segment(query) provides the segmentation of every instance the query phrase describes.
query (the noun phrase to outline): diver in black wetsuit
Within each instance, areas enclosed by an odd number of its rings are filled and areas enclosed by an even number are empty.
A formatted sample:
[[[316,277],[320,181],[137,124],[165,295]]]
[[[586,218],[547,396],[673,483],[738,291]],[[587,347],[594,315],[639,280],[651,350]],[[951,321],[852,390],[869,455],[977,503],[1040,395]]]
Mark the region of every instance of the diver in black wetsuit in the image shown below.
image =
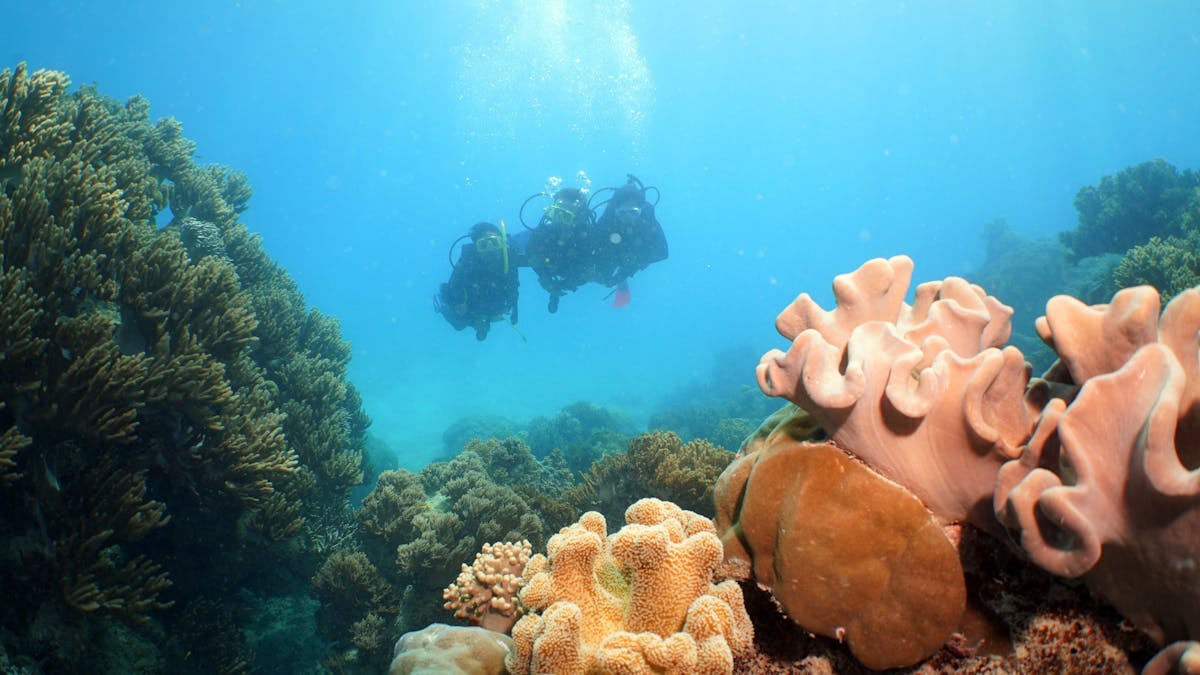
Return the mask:
[[[648,188],[640,180],[630,174],[625,185],[615,188],[593,230],[591,251],[594,257],[591,281],[613,288],[623,287],[630,276],[654,263],[668,258],[668,247],[663,230],[655,215],[655,206],[646,199]]]
[[[472,227],[469,234],[459,239],[470,237],[471,242],[463,246],[458,261],[454,264],[450,279],[441,285],[434,299],[435,308],[458,331],[470,326],[474,328],[478,340],[485,340],[492,322],[503,320],[506,314],[513,325],[518,320],[518,267],[522,262],[511,248],[501,220],[501,227],[487,222],[481,222]]]
[[[562,188],[555,193],[552,201],[529,236],[525,251],[530,265],[538,276],[539,283],[550,293],[548,309],[552,314],[557,311],[560,297],[589,281],[594,274],[594,234],[595,216],[589,206],[586,192],[579,188]]]

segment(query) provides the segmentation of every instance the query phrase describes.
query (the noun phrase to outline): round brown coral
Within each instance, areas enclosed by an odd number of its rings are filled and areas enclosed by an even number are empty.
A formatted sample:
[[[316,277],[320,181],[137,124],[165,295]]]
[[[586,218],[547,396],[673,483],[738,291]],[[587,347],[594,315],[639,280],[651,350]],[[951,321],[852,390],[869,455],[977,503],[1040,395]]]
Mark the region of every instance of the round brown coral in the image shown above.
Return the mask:
[[[717,483],[718,524],[727,557],[748,561],[758,582],[768,587],[793,620],[810,631],[845,640],[860,663],[876,669],[913,665],[935,652],[955,630],[965,608],[966,592],[962,569],[955,549],[927,510],[911,493],[879,476],[832,444],[799,443],[781,435],[774,445],[736,460]]]

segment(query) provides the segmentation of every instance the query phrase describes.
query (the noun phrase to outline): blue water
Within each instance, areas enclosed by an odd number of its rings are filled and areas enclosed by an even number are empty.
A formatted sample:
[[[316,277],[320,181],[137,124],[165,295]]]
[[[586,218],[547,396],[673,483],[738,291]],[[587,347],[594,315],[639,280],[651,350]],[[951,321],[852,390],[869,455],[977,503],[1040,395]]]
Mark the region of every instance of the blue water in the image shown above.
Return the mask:
[[[0,64],[58,69],[112,97],[147,96],[153,117],[174,116],[197,144],[199,160],[245,171],[256,191],[242,219],[297,281],[310,303],[337,317],[354,350],[350,378],[360,388],[376,434],[413,469],[441,450],[441,431],[462,415],[487,411],[522,420],[583,400],[607,404],[642,420],[667,395],[707,378],[719,351],[746,344],[756,353],[781,345],[772,318],[801,290],[830,302],[830,280],[871,257],[908,253],[917,261],[917,281],[971,272],[984,258],[979,226],[1001,216],[1025,236],[1047,236],[1075,225],[1075,191],[1127,166],[1160,156],[1178,167],[1200,167],[1200,4],[1192,2],[762,2],[496,2],[55,2],[6,3],[0,28]],[[568,295],[553,316],[532,272],[523,271],[519,334],[498,323],[483,344],[469,331],[456,333],[431,309],[431,297],[448,274],[447,249],[474,221],[504,219],[513,227],[521,202],[555,176],[574,186],[583,170],[594,188],[620,184],[629,171],[662,190],[658,214],[670,242],[671,258],[635,275],[630,306],[614,310],[598,287]]]

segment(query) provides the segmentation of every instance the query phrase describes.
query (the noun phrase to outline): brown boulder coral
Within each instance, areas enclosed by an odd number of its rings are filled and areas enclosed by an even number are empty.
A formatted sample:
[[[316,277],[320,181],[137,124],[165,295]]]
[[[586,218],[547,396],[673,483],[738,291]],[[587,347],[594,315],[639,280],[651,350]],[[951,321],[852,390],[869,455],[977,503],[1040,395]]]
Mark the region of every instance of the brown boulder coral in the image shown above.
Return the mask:
[[[790,617],[807,630],[846,641],[856,658],[869,668],[881,669],[914,664],[936,652],[957,628],[965,607],[966,593],[958,552],[923,505],[905,489],[883,478],[833,445],[797,442],[782,433],[768,438],[759,451],[741,457],[723,474],[717,486],[717,531],[721,534],[727,559],[749,563],[756,581],[769,589]]]

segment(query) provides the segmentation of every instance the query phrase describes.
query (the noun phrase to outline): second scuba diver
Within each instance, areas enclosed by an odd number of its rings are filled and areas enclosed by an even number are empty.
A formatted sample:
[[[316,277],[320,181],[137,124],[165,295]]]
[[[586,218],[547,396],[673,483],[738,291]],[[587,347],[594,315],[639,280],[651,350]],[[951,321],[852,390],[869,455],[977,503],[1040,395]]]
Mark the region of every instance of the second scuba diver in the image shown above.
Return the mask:
[[[529,235],[525,250],[530,265],[538,276],[539,283],[550,293],[548,312],[557,312],[560,297],[589,281],[594,263],[594,254],[592,237],[595,220],[593,211],[589,207],[587,193],[579,188],[563,188],[554,193],[552,203],[546,208],[537,225]]]

